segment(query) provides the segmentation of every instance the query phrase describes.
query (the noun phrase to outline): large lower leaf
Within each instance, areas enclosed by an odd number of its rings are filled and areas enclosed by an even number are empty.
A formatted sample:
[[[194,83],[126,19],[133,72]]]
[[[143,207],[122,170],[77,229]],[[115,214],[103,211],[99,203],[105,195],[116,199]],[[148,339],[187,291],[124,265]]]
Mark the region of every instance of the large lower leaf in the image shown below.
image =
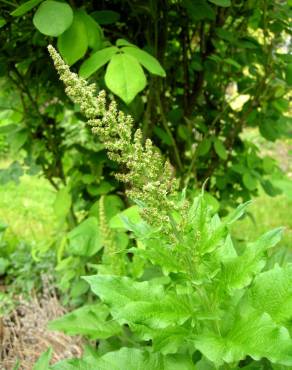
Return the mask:
[[[130,104],[131,102],[140,91],[143,90],[146,85],[146,79],[142,68],[137,60],[132,55],[124,54],[116,54],[112,57],[110,62],[107,68],[105,76],[105,82],[107,86],[111,91],[122,99],[126,104]]]
[[[287,323],[287,321],[292,319],[292,265],[289,265],[283,268],[277,266],[272,270],[264,272],[257,276],[249,293],[249,298],[252,305],[254,307],[261,312],[267,312],[272,317],[275,322],[283,324]]]
[[[164,356],[158,353],[153,353],[134,348],[126,348],[126,347],[116,351],[107,353],[99,358],[92,357],[83,359],[65,360],[51,367],[52,370],[196,370],[189,356],[180,354]]]
[[[142,324],[154,328],[164,328],[168,326],[172,326],[179,325],[186,321],[192,315],[192,311],[189,305],[189,301],[182,295],[178,296],[174,294],[170,295],[165,293],[163,287],[156,284],[155,285],[148,282],[135,282],[128,278],[124,277],[95,275],[84,279],[90,283],[92,291],[96,294],[106,303],[110,305],[112,316],[120,322],[131,324]]]
[[[272,362],[287,365],[292,365],[292,340],[287,329],[276,325],[268,314],[261,314],[256,311],[248,309],[248,312],[243,312],[242,314],[236,315],[228,331],[221,336],[213,334],[208,334],[199,336],[196,341],[196,346],[205,356],[219,366],[224,362],[229,363],[235,363],[249,356],[256,360],[266,357]]]
[[[90,285],[92,291],[108,304],[113,307],[122,308],[127,304],[134,302],[144,301],[149,302],[160,298],[164,294],[163,287],[158,285],[152,285],[148,282],[135,282],[127,277],[103,275],[86,276],[84,278]]]
[[[121,328],[114,320],[108,321],[106,320],[109,314],[108,309],[104,306],[98,304],[96,305],[84,306],[49,323],[48,328],[51,330],[61,331],[69,335],[83,335],[91,339],[105,339],[109,337],[117,334],[121,332]]]
[[[223,264],[222,268],[221,283],[224,288],[228,288],[229,290],[240,289],[248,285],[252,280],[252,278],[264,268],[266,261],[264,254],[266,250],[273,247],[280,241],[282,233],[282,228],[277,228],[261,236],[256,242],[248,244],[242,255],[230,259]]]

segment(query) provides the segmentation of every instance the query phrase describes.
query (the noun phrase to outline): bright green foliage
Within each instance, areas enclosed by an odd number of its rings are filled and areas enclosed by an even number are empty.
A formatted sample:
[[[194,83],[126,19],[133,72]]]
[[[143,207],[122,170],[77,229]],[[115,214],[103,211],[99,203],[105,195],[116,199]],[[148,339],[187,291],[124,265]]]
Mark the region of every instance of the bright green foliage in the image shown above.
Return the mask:
[[[85,306],[76,310],[71,313],[67,314],[60,318],[50,322],[48,327],[50,330],[54,330],[61,331],[69,335],[82,335],[88,338],[93,339],[105,339],[110,337],[114,335],[118,335],[121,331],[120,327],[114,320],[106,321],[106,320],[109,315],[109,311],[106,306],[98,304]]]
[[[286,325],[291,329],[292,309],[292,266],[290,265],[283,267],[275,266],[273,269],[262,273],[256,277],[254,284],[250,292],[250,302],[259,311],[268,313],[276,323]]]
[[[73,21],[70,27],[63,33],[59,36],[58,41],[58,48],[61,54],[69,65],[73,64],[84,56],[87,50],[88,46],[88,38],[86,29],[86,25],[84,23],[82,13],[78,11],[74,13]],[[74,40],[74,42],[71,41]]]
[[[195,366],[193,365],[189,356],[183,355],[175,355],[163,356],[134,348],[123,348],[118,351],[108,353],[100,357],[88,356],[80,360],[71,360],[63,361],[51,367],[52,370],[72,370],[76,369],[89,370],[119,370],[123,369],[132,370],[178,370],[182,369],[187,370],[195,370]]]
[[[112,46],[99,50],[91,55],[90,57],[83,62],[80,68],[80,76],[86,78],[90,76],[107,63],[109,62],[105,75],[105,81],[106,85],[112,92],[123,100],[127,104],[131,103],[139,92],[145,88],[146,84],[146,78],[141,65],[151,73],[163,77],[166,75],[164,70],[158,61],[146,51],[142,50],[123,39],[118,39],[116,43],[116,47]]]
[[[64,293],[68,292],[67,298],[74,304],[80,304],[88,291],[88,284],[79,277],[96,272],[122,275],[126,273],[126,251],[129,241],[128,235],[120,228],[113,230],[109,229],[110,222],[125,206],[119,197],[115,195],[109,196],[103,196],[92,206],[88,217],[65,235],[57,252],[58,263],[56,269],[60,280],[58,286]]]
[[[89,217],[68,233],[69,244],[68,248],[73,255],[82,256],[86,256],[90,257],[97,253],[102,247],[102,243],[101,236],[99,232],[98,223],[97,219],[94,217]]]
[[[112,57],[106,72],[105,79],[108,88],[125,101],[128,105],[142,89],[143,90],[146,84],[146,80],[145,76],[141,67],[135,58],[126,54],[117,54]],[[133,75],[136,78],[132,78]]]
[[[47,0],[42,2],[34,16],[34,19],[33,19],[35,27],[42,33],[46,35],[53,36],[58,36],[68,29],[72,23],[73,19],[73,13],[71,8],[68,4],[55,1],[51,0]]]
[[[226,233],[224,223],[210,215],[202,196],[195,201],[189,212],[189,217],[177,242],[171,246],[163,243],[159,234],[142,238],[142,251],[137,248],[137,253],[147,259],[150,255],[150,261],[162,269],[166,266],[165,273],[170,279],[165,281],[165,286],[158,284],[155,280],[147,282],[136,282],[128,278],[99,276],[86,278],[92,289],[110,309],[112,316],[121,323],[129,325],[132,331],[142,339],[152,339],[154,349],[167,353],[176,352],[191,345],[199,350],[218,367],[225,362],[231,365],[237,363],[248,355],[257,360],[266,357],[272,362],[288,365],[292,365],[292,341],[288,330],[275,320],[270,310],[280,310],[283,303],[281,299],[274,299],[269,309],[269,303],[256,298],[252,302],[248,295],[254,296],[258,290],[258,283],[268,272],[261,273],[253,284],[253,276],[259,273],[265,267],[266,250],[274,246],[279,240],[281,230],[275,230],[264,235],[255,242],[248,245],[242,255],[238,255]],[[291,292],[279,293],[283,300],[291,299]],[[155,258],[161,249],[165,258]],[[162,251],[168,247],[167,253]],[[175,259],[171,264],[168,260]],[[175,267],[171,272],[171,266]]]
[[[120,49],[126,54],[128,54],[132,56],[138,60],[143,66],[145,68],[146,68],[150,73],[155,74],[165,78],[166,74],[164,70],[156,59],[152,56],[146,52],[136,47],[132,46],[127,46]]]
[[[197,350],[218,369],[228,364],[231,369],[237,369],[238,364],[248,357],[258,361],[266,357],[271,363],[292,366],[292,341],[289,330],[291,315],[291,265],[281,268],[277,266],[270,270],[265,271],[268,250],[276,245],[280,238],[282,230],[277,229],[267,233],[254,242],[247,245],[241,254],[237,252],[228,233],[228,226],[242,215],[246,206],[242,206],[223,221],[214,215],[201,194],[189,208],[185,219],[176,219],[171,241],[154,228],[144,226],[140,221],[134,223],[123,217],[125,227],[133,230],[138,245],[130,251],[144,261],[144,274],[138,279],[113,275],[98,275],[85,278],[92,290],[107,307],[115,323],[119,323],[121,330],[130,329],[130,337],[135,340],[137,346],[143,346],[144,341],[152,341],[153,356],[164,356],[172,354],[185,353],[190,359]],[[109,352],[101,358],[114,358],[114,352]],[[83,331],[73,324],[73,331],[77,334]],[[115,368],[106,362],[105,369]],[[133,259],[129,264],[136,264],[137,260]],[[122,365],[119,369],[129,369]],[[67,321],[64,317],[65,329]],[[102,325],[99,319],[97,325]]]
[[[94,53],[81,65],[79,73],[81,77],[87,78],[94,73],[100,68],[110,61],[113,56],[114,55],[115,55],[118,50],[115,46],[110,46],[112,47],[105,48]]]

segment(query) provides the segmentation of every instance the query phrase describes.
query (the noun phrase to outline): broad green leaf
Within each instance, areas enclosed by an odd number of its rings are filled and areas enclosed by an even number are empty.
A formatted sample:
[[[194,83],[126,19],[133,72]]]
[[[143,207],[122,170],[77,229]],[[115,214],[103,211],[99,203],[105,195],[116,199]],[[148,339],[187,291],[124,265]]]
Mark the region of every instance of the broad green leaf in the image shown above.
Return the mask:
[[[223,244],[220,248],[218,248],[216,252],[216,256],[218,256],[219,261],[223,263],[228,262],[226,261],[232,260],[237,257],[237,253],[234,247],[232,239],[230,235],[228,234]]]
[[[288,99],[280,98],[282,99],[277,99],[272,101],[272,106],[281,113],[288,111],[289,107],[289,101]]]
[[[232,258],[225,262],[222,267],[222,274],[220,280],[223,287],[229,290],[240,289],[251,283],[253,277],[263,269],[266,263],[266,258],[264,255],[265,251],[273,247],[281,240],[282,228],[278,228],[266,233],[253,243],[249,243],[244,251],[240,256]]]
[[[82,335],[87,337],[92,340],[101,339],[105,339],[118,334],[121,332],[121,328],[114,320],[107,321],[107,317],[109,316],[109,311],[106,307],[99,304],[94,305],[84,306],[67,314],[62,317],[50,322],[47,327],[51,330],[61,331],[69,335]]]
[[[257,187],[257,179],[248,172],[244,173],[242,178],[244,186],[249,190],[251,191],[256,189]]]
[[[45,352],[43,353],[34,365],[32,369],[33,370],[48,370],[49,368],[49,363],[51,359],[52,355],[52,349],[50,348]]]
[[[88,256],[86,257],[92,256],[98,252],[103,246],[97,219],[94,217],[90,217],[85,220],[75,228],[69,232],[68,236],[69,242],[68,250],[73,254],[83,256]]]
[[[13,132],[17,132],[17,125],[13,124],[8,124],[6,125],[0,125],[0,134],[3,135],[13,133]]]
[[[89,288],[87,283],[85,281],[78,279],[75,281],[74,281],[70,287],[70,296],[73,298],[78,298],[82,295],[88,292]]]
[[[36,28],[42,33],[49,36],[57,36],[61,35],[64,31],[68,29],[72,23],[73,19],[73,12],[70,6],[66,3],[50,0],[46,0],[39,6],[33,18],[33,22]]]
[[[231,6],[231,0],[210,0],[208,1],[218,6],[224,7],[228,7]]]
[[[92,196],[103,195],[110,193],[115,187],[113,184],[108,181],[104,180],[102,180],[98,185],[94,184],[90,184],[87,186],[87,190]]]
[[[111,24],[115,23],[119,20],[120,16],[117,12],[109,10],[103,10],[99,11],[96,11],[90,14],[98,23],[98,24],[103,25]]]
[[[198,156],[202,156],[206,155],[209,151],[211,147],[211,140],[208,138],[204,138],[199,144],[197,148],[197,150]]]
[[[27,141],[28,139],[28,133],[26,129],[24,128],[22,128],[10,133],[8,137],[8,141],[10,146],[13,153],[17,153],[23,146]]]
[[[168,355],[164,357],[164,365],[163,369],[166,370],[196,370],[196,368],[190,356],[183,354],[176,354],[172,355]]]
[[[151,262],[155,266],[161,266],[163,272],[166,276],[170,273],[184,272],[184,268],[175,260],[171,257],[169,251],[165,248],[161,248],[161,240],[151,239],[147,244],[146,248],[132,248],[130,251],[135,255],[139,257],[147,260]]]
[[[58,219],[62,219],[66,217],[70,209],[72,200],[71,201],[71,196],[68,188],[64,187],[57,192],[56,198],[54,204],[54,210],[55,214]]]
[[[92,276],[83,277],[89,284],[93,293],[97,295],[105,302],[111,306],[118,308],[120,307],[123,308],[127,304],[138,301],[152,301],[163,295],[163,287],[156,285],[152,285],[148,282],[135,282],[131,279],[127,277],[123,277],[104,275],[96,275]]]
[[[141,223],[142,219],[140,215],[139,208],[138,206],[133,206],[129,208],[128,208],[122,212],[121,212],[113,217],[111,219],[109,224],[111,228],[118,228],[125,229],[126,227],[125,223],[123,220],[125,217],[131,222],[135,224]]]
[[[74,64],[76,62],[84,56],[87,50],[88,46],[88,40],[86,26],[83,19],[84,16],[81,11],[75,11],[73,21],[70,27],[63,33],[58,37],[58,48],[62,56],[66,62],[70,65]],[[74,42],[71,41],[74,40]]]
[[[181,326],[177,326],[173,327],[165,328],[163,330],[157,329],[150,331],[150,335],[153,345],[154,350],[163,354],[178,353],[180,348],[186,343],[186,339],[189,335],[189,330]],[[149,330],[148,326],[146,331]]]
[[[259,127],[261,135],[269,140],[274,141],[285,134],[286,130],[286,119],[282,120],[280,118],[277,122],[271,119],[266,118],[260,122]],[[291,123],[287,120],[288,125]]]
[[[97,365],[96,361],[98,361],[94,358],[89,358],[85,357],[87,358],[78,359],[74,359],[64,360],[57,363],[50,367],[48,370],[98,370],[100,369],[96,367]]]
[[[173,325],[181,325],[191,317],[191,310],[187,297],[174,295],[162,296],[158,299],[156,296],[155,301],[149,302],[144,300],[130,303],[112,314],[118,321],[128,323],[131,327],[131,323],[141,323],[151,328],[159,329],[163,329]]]
[[[260,312],[267,312],[277,324],[285,324],[292,319],[292,265],[289,265],[284,267],[275,266],[273,270],[265,271],[256,277],[254,283],[249,292],[249,296],[251,304],[254,307]]]
[[[117,39],[116,44],[116,46],[128,46],[137,47],[137,46],[124,39]]]
[[[266,358],[272,362],[287,365],[292,365],[292,340],[287,329],[276,325],[268,314],[261,314],[248,308],[247,311],[235,316],[232,323],[229,324],[229,330],[221,336],[213,334],[207,334],[199,335],[195,342],[196,348],[200,350],[208,359],[214,362],[217,366],[223,364],[224,362],[233,364],[249,356],[256,360],[260,360],[262,358]]]
[[[101,28],[97,22],[89,15],[83,10],[82,11],[81,9],[80,14],[84,23],[86,30],[88,42],[88,46],[94,50],[97,50],[101,48],[102,41],[103,37],[103,32]]]
[[[274,185],[271,181],[262,179],[261,182],[261,183],[263,189],[266,193],[267,194],[272,197],[276,196],[280,194],[282,194],[282,190]]]
[[[74,369],[91,370],[163,370],[195,370],[195,366],[193,364],[190,356],[180,354],[174,355],[163,356],[159,353],[152,353],[141,349],[124,347],[117,351],[107,353],[91,362],[94,367],[74,368]],[[53,367],[54,370],[73,370],[73,366],[72,368],[65,368]]]
[[[110,60],[117,52],[118,50],[119,49],[113,46],[98,51],[94,53],[87,59],[83,62],[80,68],[79,73],[81,77],[86,78],[87,78],[97,71],[100,68],[110,61]]]
[[[39,4],[39,3],[44,0],[31,0],[22,4],[16,9],[10,13],[11,16],[18,17],[23,15],[32,9]]]
[[[128,46],[121,48],[123,52],[132,56],[137,59],[140,64],[147,69],[150,73],[164,77],[166,76],[165,70],[163,69],[158,60],[148,53],[147,52],[136,47]]]
[[[126,104],[130,104],[131,102],[140,91],[143,90],[146,85],[146,79],[143,70],[137,60],[133,57],[129,55],[125,54],[115,54],[111,59],[106,71],[105,78],[105,82],[107,86],[111,91],[122,99]]]
[[[153,354],[152,356],[149,352],[134,348],[123,348],[118,351],[108,353],[102,356],[98,361],[96,365],[98,370],[119,370],[123,369],[132,370],[141,370],[150,369],[156,370],[161,369],[163,365],[162,360],[158,359],[158,355]]]
[[[211,208],[213,213],[217,213],[220,208],[220,204],[216,198],[211,194],[207,192],[204,192],[204,196],[206,200],[207,205]]]
[[[142,324],[154,328],[164,328],[170,325],[181,324],[187,320],[191,315],[191,309],[188,301],[185,296],[180,296],[165,294],[162,286],[151,284],[148,282],[136,282],[126,277],[108,276],[97,275],[83,278],[90,284],[92,291],[100,297],[102,301],[110,305],[112,314],[115,319],[120,322],[124,322],[130,324]]]
[[[219,139],[215,138],[214,143],[214,148],[216,153],[221,159],[226,160],[228,157],[228,155],[225,147],[223,143]]]

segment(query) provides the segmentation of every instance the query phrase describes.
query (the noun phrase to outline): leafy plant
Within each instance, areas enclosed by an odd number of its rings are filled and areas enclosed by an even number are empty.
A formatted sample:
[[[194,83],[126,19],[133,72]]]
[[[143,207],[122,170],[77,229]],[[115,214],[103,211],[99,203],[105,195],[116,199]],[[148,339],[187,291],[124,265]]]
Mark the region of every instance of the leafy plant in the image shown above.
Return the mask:
[[[111,3],[41,1],[22,1],[18,6],[5,2],[1,2],[3,38],[1,45],[0,71],[5,80],[5,86],[13,86],[19,92],[8,108],[20,110],[21,116],[14,119],[12,127],[5,127],[10,133],[11,147],[23,150],[27,155],[26,164],[37,164],[44,174],[60,188],[75,175],[81,172],[88,176],[97,164],[92,159],[96,154],[76,135],[71,135],[70,146],[66,139],[72,132],[66,117],[72,109],[60,90],[45,57],[44,45],[54,40],[64,59],[84,77],[88,77],[117,96],[119,109],[132,115],[144,138],[150,137],[164,154],[170,158],[177,176],[181,179],[181,187],[200,188],[207,177],[206,190],[220,202],[220,213],[224,214],[230,205],[235,206],[257,194],[260,186],[271,196],[277,195],[280,191],[271,180],[270,174],[278,168],[275,161],[263,157],[257,145],[241,135],[246,128],[256,128],[266,140],[274,141],[291,134],[291,119],[288,114],[289,89],[291,85],[290,28],[291,6],[290,2],[269,0],[241,1],[194,1],[186,0],[157,2],[137,0],[134,8],[128,1],[120,0]],[[92,199],[91,191],[94,187],[79,181],[70,187],[75,217],[79,209],[87,210]],[[98,176],[111,183],[111,164],[104,158],[104,165]],[[81,143],[83,160],[76,164],[69,161],[80,148]],[[87,203],[76,207],[77,195],[80,188]],[[77,123],[78,112],[74,111],[73,121]],[[99,156],[104,156],[104,151],[98,150]],[[77,216],[74,225],[70,221],[70,229],[76,225]],[[144,69],[150,72],[146,77]],[[87,166],[89,159],[93,166]]]
[[[99,299],[94,306],[86,306],[52,323],[50,327],[72,334],[82,334],[98,340],[98,349],[88,349],[83,358],[64,361],[49,367],[53,369],[174,369],[225,369],[250,368],[261,369],[263,364],[271,369],[278,365],[289,368],[292,364],[291,317],[291,264],[267,266],[269,251],[280,241],[282,229],[276,229],[266,233],[254,242],[246,245],[241,251],[237,250],[229,234],[229,227],[243,215],[248,203],[242,204],[222,220],[209,206],[203,191],[192,201],[186,200],[186,192],[176,193],[174,180],[167,164],[149,141],[143,144],[139,130],[132,136],[131,118],[118,111],[114,102],[107,108],[103,91],[94,98],[94,87],[71,73],[55,50],[48,48],[68,94],[74,101],[81,104],[81,108],[93,126],[93,131],[99,134],[111,157],[125,166],[128,172],[116,176],[131,186],[128,194],[138,203],[142,219],[128,210],[121,212],[119,227],[131,233],[137,244],[126,251],[128,276],[111,272],[85,277],[93,292]],[[87,319],[93,321],[92,325],[79,325]],[[108,225],[117,225],[115,216]],[[101,119],[92,119],[98,115]]]

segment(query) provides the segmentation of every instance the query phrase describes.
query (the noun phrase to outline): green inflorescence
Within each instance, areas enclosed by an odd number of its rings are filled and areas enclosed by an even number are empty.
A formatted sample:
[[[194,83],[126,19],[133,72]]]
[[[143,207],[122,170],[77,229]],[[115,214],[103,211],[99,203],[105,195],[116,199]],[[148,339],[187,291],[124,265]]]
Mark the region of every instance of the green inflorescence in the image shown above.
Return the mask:
[[[72,101],[80,105],[81,112],[86,116],[94,134],[97,134],[107,150],[109,158],[119,163],[122,168],[126,168],[126,172],[114,174],[117,179],[127,184],[127,195],[132,199],[144,205],[144,216],[147,221],[153,225],[160,227],[164,227],[168,224],[172,210],[175,209],[175,204],[172,200],[178,185],[177,179],[173,175],[173,171],[170,163],[164,159],[160,152],[152,143],[150,139],[143,143],[141,130],[137,129],[133,136],[133,120],[130,115],[126,115],[118,109],[116,102],[112,101],[107,107],[105,90],[100,91],[96,97],[96,88],[95,84],[88,84],[87,81],[71,71],[51,44],[48,49],[60,78],[64,83],[66,87],[65,91]]]

